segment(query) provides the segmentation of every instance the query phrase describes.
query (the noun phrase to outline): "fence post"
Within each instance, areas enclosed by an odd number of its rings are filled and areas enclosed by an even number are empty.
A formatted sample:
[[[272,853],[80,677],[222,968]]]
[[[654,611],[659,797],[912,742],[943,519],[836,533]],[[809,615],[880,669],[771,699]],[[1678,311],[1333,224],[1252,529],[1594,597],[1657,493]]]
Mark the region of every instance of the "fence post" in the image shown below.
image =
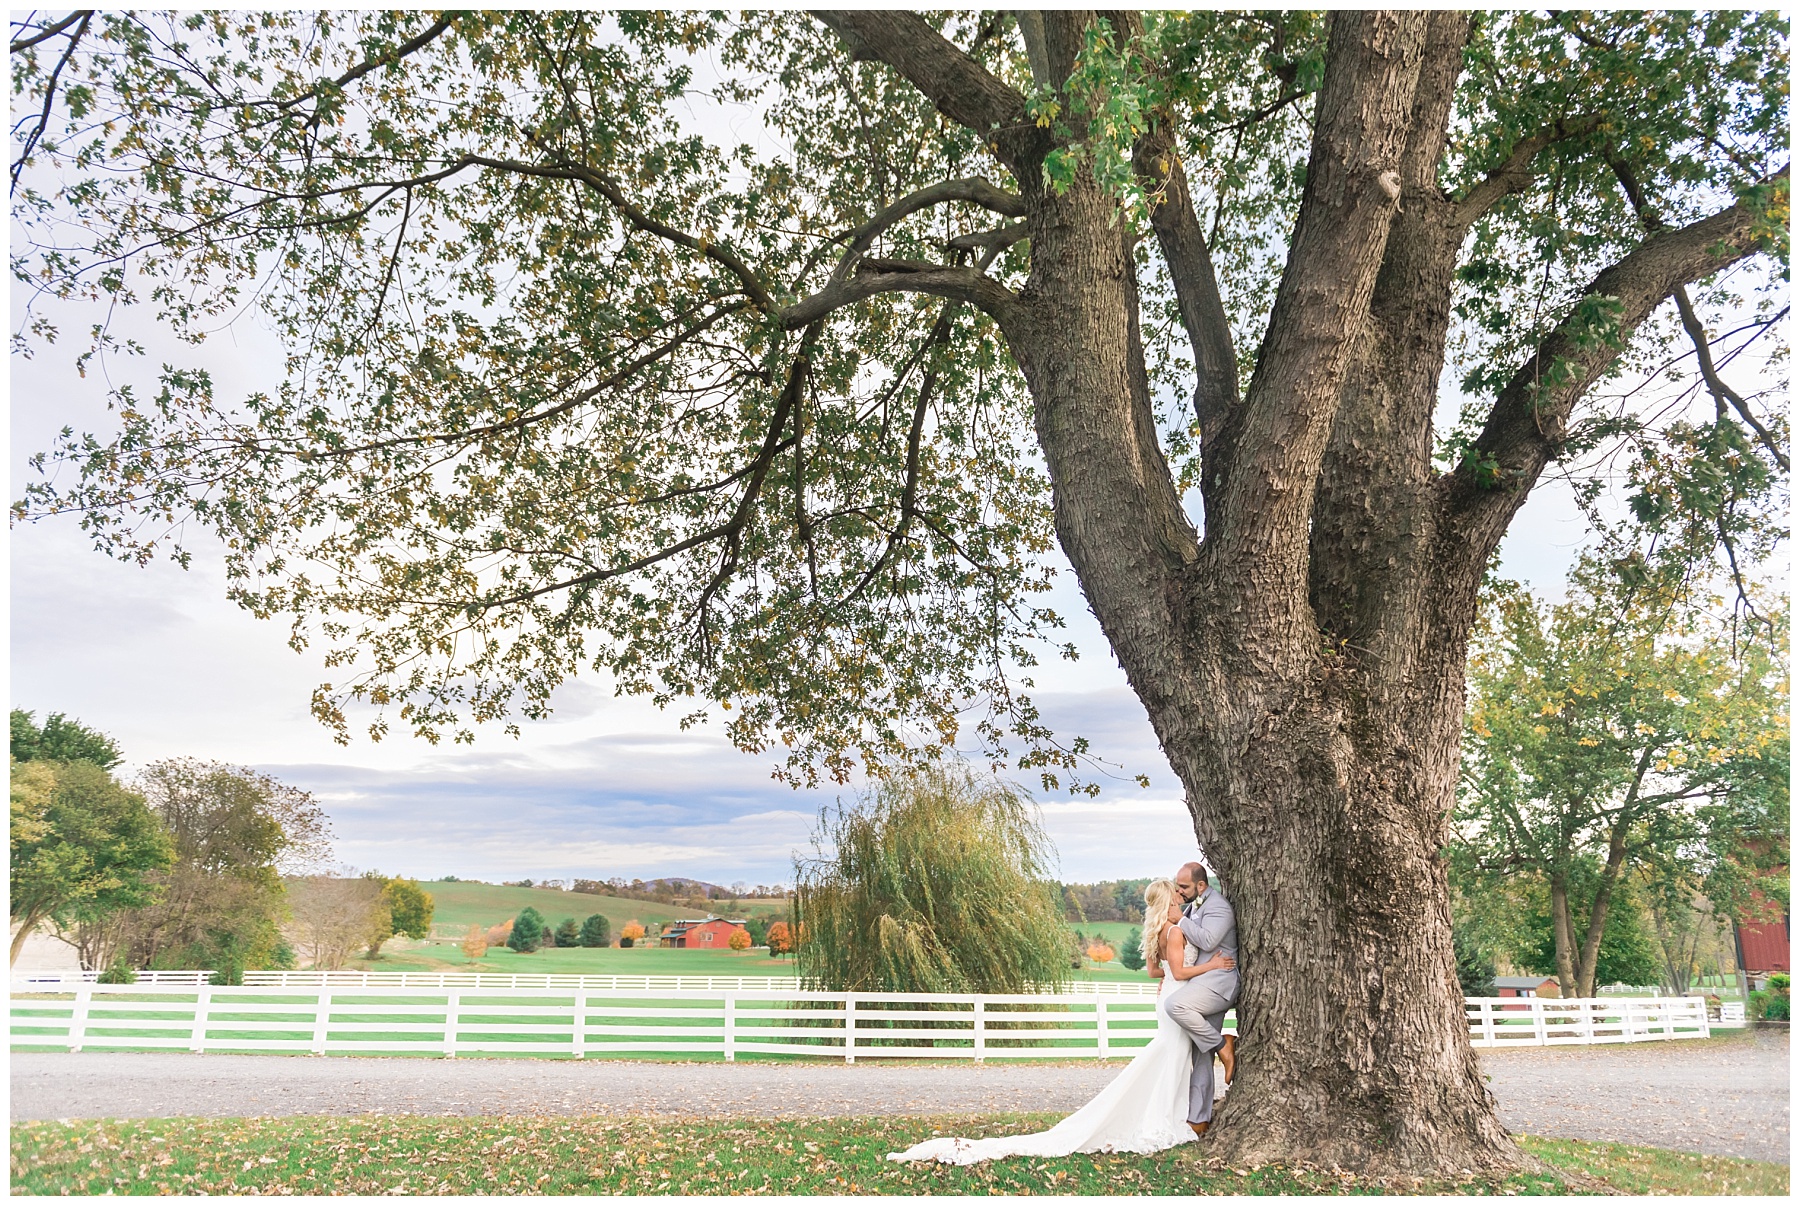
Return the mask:
[[[726,1062],[735,1062],[735,995],[728,993],[724,997],[723,1054]]]
[[[586,1016],[587,996],[585,991],[577,988],[574,998],[574,1024],[573,1047],[575,1058],[585,1059]]]
[[[91,1000],[92,988],[89,984],[84,983],[76,987],[68,1034],[71,1052],[80,1052],[83,1045]]]
[[[1490,1046],[1497,1045],[1497,1035],[1496,1004],[1491,1000],[1483,1000],[1480,1005],[1482,1026],[1485,1039]]]
[[[978,1064],[984,1062],[986,1034],[985,1023],[985,1000],[977,995],[974,999],[973,1012],[973,1060]]]
[[[1547,1019],[1542,998],[1534,996],[1531,1000],[1531,1011],[1536,1045],[1547,1045],[1548,1033]]]
[[[190,1051],[196,1053],[203,1052],[205,1043],[211,990],[211,985],[198,986],[193,1025],[190,1040]]]
[[[331,994],[328,987],[322,984],[317,999],[314,1031],[311,1050],[313,1054],[324,1054],[326,1046],[330,1008]]]
[[[1104,1060],[1109,1057],[1108,1011],[1106,999],[1096,993],[1095,1004],[1097,1044],[1097,1059]]]
[[[457,1031],[459,1022],[460,1000],[459,990],[455,988],[447,989],[444,1047],[444,1057],[452,1059],[456,1057]]]
[[[845,1015],[844,1040],[845,1062],[850,1065],[855,1063],[855,996],[851,993],[845,993]]]

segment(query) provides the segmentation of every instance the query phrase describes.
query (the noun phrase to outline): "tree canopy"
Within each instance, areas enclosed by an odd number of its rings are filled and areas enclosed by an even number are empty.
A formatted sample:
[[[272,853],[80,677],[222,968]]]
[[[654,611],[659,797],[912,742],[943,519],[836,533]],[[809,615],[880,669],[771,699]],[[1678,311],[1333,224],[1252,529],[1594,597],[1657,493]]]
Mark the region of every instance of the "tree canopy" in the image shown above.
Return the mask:
[[[1632,872],[1661,872],[1674,883],[1709,884],[1724,905],[1741,900],[1787,843],[1789,757],[1785,600],[1769,610],[1776,640],[1736,640],[1730,622],[1657,591],[1628,588],[1601,563],[1587,561],[1571,577],[1571,596],[1563,603],[1548,607],[1517,586],[1502,587],[1472,658],[1464,761],[1463,856],[1485,874],[1542,876],[1549,886],[1554,956],[1566,995],[1592,996],[1611,893]]]
[[[109,771],[123,761],[123,755],[112,738],[60,713],[50,713],[41,726],[35,722],[33,713],[13,708],[10,713],[11,756],[15,761],[87,762]]]
[[[786,749],[785,774],[806,783],[961,738],[1055,773],[1087,748],[1049,734],[1029,698],[1029,666],[1056,643],[1062,619],[1040,601],[1051,535],[1048,478],[1025,442],[1030,401],[996,325],[1025,281],[1032,245],[1016,190],[1095,181],[1119,199],[1135,240],[1157,431],[1179,488],[1200,493],[1208,391],[1235,399],[1253,374],[1305,174],[1328,31],[1317,13],[1117,13],[1089,27],[1068,81],[1037,82],[1023,27],[1005,13],[814,22],[786,14],[515,12],[100,13],[15,24],[20,128],[13,271],[39,293],[23,313],[16,345],[30,354],[61,334],[66,303],[143,303],[195,353],[113,391],[117,432],[69,435],[41,464],[74,472],[30,485],[16,515],[78,511],[98,546],[121,557],[188,556],[175,520],[188,515],[224,540],[234,599],[261,616],[289,615],[296,645],[324,638],[345,679],[319,688],[314,712],[344,735],[354,723],[469,739],[472,722],[544,715],[557,684],[586,669],[697,718],[716,705],[745,750]],[[1744,535],[1787,435],[1778,392],[1724,384],[1784,312],[1780,276],[1747,263],[1682,307],[1717,415],[1563,404],[1622,370],[1676,361],[1674,320],[1645,321],[1632,279],[1596,277],[1660,231],[1665,258],[1735,231],[1727,269],[1756,247],[1785,262],[1785,22],[1776,12],[1646,13],[1488,13],[1472,18],[1439,178],[1461,234],[1452,363],[1468,408],[1438,448],[1443,471],[1479,491],[1518,475],[1508,409],[1521,387],[1558,415],[1557,454],[1625,455],[1650,522],[1698,513],[1705,532]],[[259,311],[292,350],[282,372],[249,397],[215,398],[201,341],[243,311]],[[948,57],[937,91],[865,54],[880,36],[934,53],[939,28]],[[1219,290],[1210,300],[1167,272],[1203,235]],[[100,325],[82,357],[141,353]],[[1737,325],[1709,360],[1704,319],[1722,313]],[[1211,342],[1182,337],[1209,305]],[[733,138],[741,114],[767,136]]]
[[[158,894],[154,873],[170,864],[175,856],[172,842],[142,796],[123,787],[104,769],[90,762],[13,762],[11,773],[11,839],[9,873],[10,915],[15,928],[10,957],[15,962],[27,937],[45,919],[69,924],[101,918],[150,901]]]

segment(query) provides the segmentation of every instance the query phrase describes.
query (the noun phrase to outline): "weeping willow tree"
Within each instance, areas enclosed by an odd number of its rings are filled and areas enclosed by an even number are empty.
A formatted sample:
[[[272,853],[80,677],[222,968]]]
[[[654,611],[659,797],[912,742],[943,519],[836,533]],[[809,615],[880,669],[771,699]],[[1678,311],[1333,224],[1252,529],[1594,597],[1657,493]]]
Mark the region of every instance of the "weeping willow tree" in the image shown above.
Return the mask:
[[[813,858],[797,860],[794,910],[799,924],[798,963],[803,983],[810,988],[859,991],[1018,993],[1059,987],[1068,980],[1067,940],[1049,869],[1055,853],[1035,819],[1033,803],[1014,787],[960,768],[933,767],[876,786],[853,803],[822,811]]]

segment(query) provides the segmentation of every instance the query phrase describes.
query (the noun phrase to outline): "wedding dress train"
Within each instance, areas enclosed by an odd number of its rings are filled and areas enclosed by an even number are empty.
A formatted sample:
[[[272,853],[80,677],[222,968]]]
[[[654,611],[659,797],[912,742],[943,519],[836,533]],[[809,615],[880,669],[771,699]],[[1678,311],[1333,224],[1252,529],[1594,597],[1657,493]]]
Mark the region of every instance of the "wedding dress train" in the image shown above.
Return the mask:
[[[1165,975],[1156,1004],[1157,1029],[1154,1036],[1115,1079],[1092,1100],[1047,1131],[1026,1135],[973,1139],[946,1137],[929,1139],[903,1152],[887,1154],[889,1161],[931,1160],[962,1165],[1008,1156],[1058,1157],[1078,1152],[1153,1153],[1196,1139],[1186,1120],[1194,1049],[1190,1037],[1166,1015],[1166,998],[1181,982]]]

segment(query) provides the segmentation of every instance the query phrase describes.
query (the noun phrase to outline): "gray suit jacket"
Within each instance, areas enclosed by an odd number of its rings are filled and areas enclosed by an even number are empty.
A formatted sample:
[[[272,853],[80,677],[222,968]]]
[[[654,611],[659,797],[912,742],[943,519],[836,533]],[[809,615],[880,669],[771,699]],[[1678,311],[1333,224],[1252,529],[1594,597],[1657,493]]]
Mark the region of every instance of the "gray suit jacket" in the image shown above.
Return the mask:
[[[1228,900],[1216,888],[1210,887],[1191,905],[1187,906],[1178,925],[1185,938],[1198,952],[1190,958],[1190,963],[1204,962],[1220,951],[1234,959],[1238,953],[1234,911]],[[1207,983],[1229,1001],[1236,1001],[1239,974],[1235,968],[1217,970],[1203,974],[1191,983]]]

